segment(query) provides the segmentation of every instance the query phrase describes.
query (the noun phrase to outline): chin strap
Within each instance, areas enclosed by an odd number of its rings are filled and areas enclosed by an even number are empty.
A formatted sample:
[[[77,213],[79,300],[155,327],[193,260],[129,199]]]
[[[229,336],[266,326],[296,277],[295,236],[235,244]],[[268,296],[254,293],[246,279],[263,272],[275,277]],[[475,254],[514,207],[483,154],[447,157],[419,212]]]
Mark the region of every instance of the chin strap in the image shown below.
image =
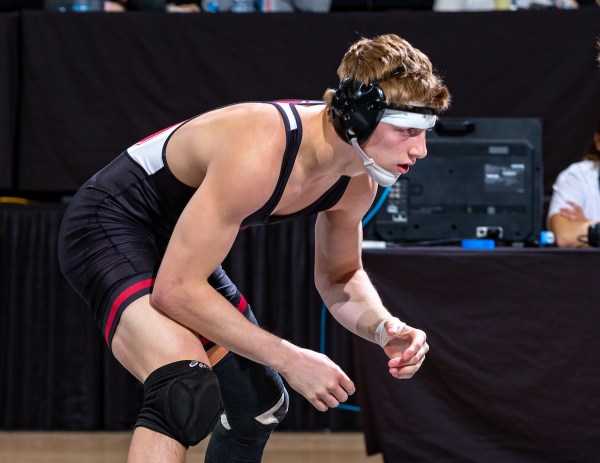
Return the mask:
[[[351,141],[352,146],[361,158],[369,176],[375,180],[380,186],[385,187],[393,185],[398,179],[400,175],[388,171],[377,165],[374,160],[365,153],[359,145],[356,138],[352,138]]]

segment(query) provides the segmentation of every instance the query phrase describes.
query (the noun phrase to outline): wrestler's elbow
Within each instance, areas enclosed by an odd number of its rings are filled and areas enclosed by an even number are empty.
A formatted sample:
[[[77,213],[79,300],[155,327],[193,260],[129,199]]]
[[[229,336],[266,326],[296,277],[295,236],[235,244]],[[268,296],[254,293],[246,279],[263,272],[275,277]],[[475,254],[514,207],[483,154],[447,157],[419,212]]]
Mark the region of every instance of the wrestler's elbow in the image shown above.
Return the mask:
[[[164,313],[172,317],[176,317],[177,307],[181,307],[181,301],[179,301],[183,292],[181,287],[182,286],[173,281],[167,281],[163,278],[157,278],[151,295],[151,304]]]

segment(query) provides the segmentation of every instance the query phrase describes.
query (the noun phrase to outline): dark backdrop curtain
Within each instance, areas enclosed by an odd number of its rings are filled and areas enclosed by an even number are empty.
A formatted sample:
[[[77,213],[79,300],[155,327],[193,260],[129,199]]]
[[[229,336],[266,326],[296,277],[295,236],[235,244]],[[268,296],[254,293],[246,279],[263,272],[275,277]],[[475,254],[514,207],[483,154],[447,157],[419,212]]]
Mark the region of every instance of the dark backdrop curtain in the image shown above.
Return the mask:
[[[336,67],[348,45],[362,35],[396,32],[429,55],[437,70],[443,75],[455,99],[447,117],[531,117],[543,119],[544,190],[548,193],[558,172],[582,156],[591,139],[596,121],[600,116],[600,73],[596,60],[600,8],[577,11],[530,11],[479,13],[390,12],[313,14],[223,15],[103,14],[65,15],[30,12],[23,15],[23,92],[19,154],[19,187],[26,190],[45,191],[73,190],[128,146],[155,131],[214,107],[244,100],[265,100],[287,98],[320,99],[326,88],[337,85]]]
[[[60,274],[56,253],[57,234],[65,205],[0,205],[0,289],[4,302],[0,315],[0,429],[128,429],[133,425],[141,403],[141,386],[111,356],[87,308]],[[314,288],[312,276],[313,219],[305,219],[298,222],[247,230],[241,234],[224,266],[245,295],[263,327],[301,346],[319,351],[321,302]],[[292,390],[290,411],[280,428],[288,430],[314,430],[318,429],[349,430],[360,429],[358,414],[347,410],[335,410],[322,414],[311,407],[306,400]],[[350,376],[354,377],[351,336],[346,332],[333,326],[328,318],[326,351]]]
[[[0,206],[0,255],[3,263],[0,281],[0,292],[4,299],[0,327],[0,352],[2,379],[0,383],[0,427],[7,429],[116,429],[130,426],[137,412],[141,390],[107,354],[98,329],[83,303],[62,277],[57,263],[56,244],[58,229],[64,209],[63,205],[11,206]]]
[[[20,53],[18,43],[18,36],[19,18],[17,14],[0,14],[0,145],[0,189],[9,189],[15,187],[13,180],[13,164],[15,156],[15,145],[16,125],[18,117],[19,75],[19,63]]]

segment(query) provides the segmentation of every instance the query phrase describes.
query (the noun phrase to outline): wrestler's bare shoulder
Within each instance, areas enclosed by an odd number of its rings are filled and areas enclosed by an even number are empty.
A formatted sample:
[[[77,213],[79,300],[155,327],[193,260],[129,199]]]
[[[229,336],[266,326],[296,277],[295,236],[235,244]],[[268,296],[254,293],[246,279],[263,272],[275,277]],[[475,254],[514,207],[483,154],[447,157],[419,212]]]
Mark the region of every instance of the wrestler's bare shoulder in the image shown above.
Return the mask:
[[[217,124],[220,126],[239,126],[243,127],[245,131],[259,130],[271,127],[275,124],[277,126],[282,123],[282,119],[276,107],[272,104],[259,102],[250,102],[229,105],[205,113],[192,121],[192,125],[200,126]]]
[[[175,176],[188,185],[198,187],[206,174],[209,165],[223,164],[225,169],[245,170],[258,174],[257,170],[261,165],[270,181],[271,172],[277,173],[286,142],[285,127],[282,117],[273,105],[261,103],[243,103],[228,106],[206,113],[190,121],[174,134],[167,149],[167,160]]]

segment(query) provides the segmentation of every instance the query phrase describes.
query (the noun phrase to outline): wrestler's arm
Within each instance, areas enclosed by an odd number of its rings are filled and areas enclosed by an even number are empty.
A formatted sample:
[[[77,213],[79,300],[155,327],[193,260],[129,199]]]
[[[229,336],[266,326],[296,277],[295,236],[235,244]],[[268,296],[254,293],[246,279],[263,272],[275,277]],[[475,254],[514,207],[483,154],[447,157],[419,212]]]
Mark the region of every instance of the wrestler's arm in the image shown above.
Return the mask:
[[[372,201],[376,187],[367,175],[352,178],[343,199],[333,209],[319,214],[316,224],[315,245],[315,280],[317,288],[329,310],[336,320],[350,331],[370,341],[375,342],[375,331],[382,321],[393,317],[385,307],[363,268],[361,259],[362,237],[361,219],[366,213]],[[391,341],[384,349],[390,358],[388,365],[392,375],[401,378],[411,377],[419,368],[428,349],[425,333],[406,325],[401,331],[401,335]],[[390,323],[385,327],[389,336],[394,336],[400,327]]]
[[[247,358],[272,367],[282,373],[290,385],[304,396],[320,411],[336,406],[355,390],[353,384],[340,368],[323,355],[296,346],[252,324],[241,314],[207,282],[209,276],[228,254],[237,235],[242,220],[265,203],[276,184],[279,168],[274,169],[265,153],[273,149],[282,152],[284,140],[272,147],[266,142],[257,147],[262,153],[252,152],[250,139],[256,136],[257,124],[253,128],[254,134],[247,139],[242,127],[233,127],[228,132],[236,133],[235,141],[231,146],[225,142],[221,150],[209,164],[204,180],[186,207],[175,228],[156,278],[152,301],[158,308],[176,321],[222,346]],[[260,128],[272,136],[277,129],[264,122]]]

